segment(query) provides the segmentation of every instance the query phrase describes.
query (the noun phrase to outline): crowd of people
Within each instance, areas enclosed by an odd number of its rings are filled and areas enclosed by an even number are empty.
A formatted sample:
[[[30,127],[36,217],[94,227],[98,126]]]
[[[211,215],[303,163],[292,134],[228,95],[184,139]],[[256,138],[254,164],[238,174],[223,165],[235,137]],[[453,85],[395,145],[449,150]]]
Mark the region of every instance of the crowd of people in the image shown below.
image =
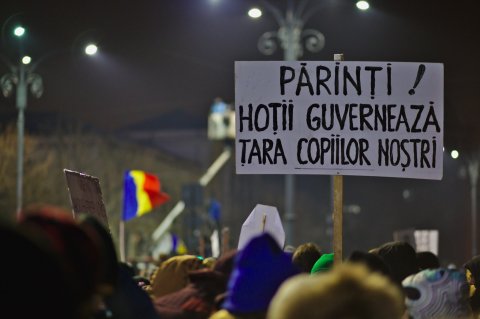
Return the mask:
[[[355,251],[340,264],[334,262],[334,253],[322,251],[315,243],[306,243],[298,246],[291,252],[282,248],[270,234],[264,233],[252,238],[242,250],[231,250],[216,258],[186,254],[173,256],[159,260],[152,272],[139,274],[131,264],[119,262],[111,235],[101,222],[87,214],[75,220],[71,214],[56,207],[42,205],[26,209],[15,223],[0,220],[0,237],[4,258],[1,264],[3,276],[0,286],[1,311],[10,318],[97,319],[103,318],[176,319],[377,319],[451,319],[480,319],[480,256],[474,257],[459,268],[442,268],[437,256],[429,252],[418,252],[406,242],[389,242],[368,251]]]

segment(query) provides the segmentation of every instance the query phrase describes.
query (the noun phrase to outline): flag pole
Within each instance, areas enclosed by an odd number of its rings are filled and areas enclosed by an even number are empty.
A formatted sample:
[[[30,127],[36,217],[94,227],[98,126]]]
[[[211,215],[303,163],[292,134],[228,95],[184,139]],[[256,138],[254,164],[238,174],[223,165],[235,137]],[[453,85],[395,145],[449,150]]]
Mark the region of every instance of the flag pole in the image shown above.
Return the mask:
[[[119,225],[119,244],[120,260],[123,262],[125,262],[125,223],[123,220],[120,220]]]
[[[221,255],[223,255],[229,251],[230,251],[229,243],[230,239],[230,230],[228,227],[224,227],[222,230],[221,235]]]

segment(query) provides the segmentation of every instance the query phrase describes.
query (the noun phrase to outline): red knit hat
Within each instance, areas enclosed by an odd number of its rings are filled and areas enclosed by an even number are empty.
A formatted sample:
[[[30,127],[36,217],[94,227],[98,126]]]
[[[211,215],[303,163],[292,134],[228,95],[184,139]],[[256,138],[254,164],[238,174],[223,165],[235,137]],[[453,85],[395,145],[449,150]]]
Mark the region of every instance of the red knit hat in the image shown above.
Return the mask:
[[[79,300],[89,300],[95,291],[97,269],[99,262],[99,255],[98,248],[89,236],[74,220],[72,214],[58,207],[45,205],[33,206],[22,212],[19,222],[19,227],[37,235],[42,238],[54,254],[58,255],[65,266],[73,287]]]

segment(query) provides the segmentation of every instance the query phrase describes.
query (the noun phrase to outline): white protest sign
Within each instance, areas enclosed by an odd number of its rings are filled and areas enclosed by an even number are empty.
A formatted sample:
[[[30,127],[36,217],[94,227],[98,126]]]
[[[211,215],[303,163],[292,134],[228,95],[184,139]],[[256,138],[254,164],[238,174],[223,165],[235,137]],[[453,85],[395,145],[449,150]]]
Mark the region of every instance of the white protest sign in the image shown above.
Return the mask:
[[[439,241],[439,230],[416,230],[413,228],[408,229],[400,230],[394,232],[393,237],[395,241],[401,241],[409,243],[417,252],[423,252],[428,251],[438,255]]]
[[[108,219],[102,196],[102,194],[98,178],[81,173],[65,169],[64,170],[72,206],[75,217],[80,214],[85,213],[93,215],[101,221],[104,226],[108,229]]]
[[[259,204],[257,204],[254,209],[243,223],[239,239],[238,248],[240,250],[253,238],[267,231],[274,238],[281,248],[283,248],[285,243],[285,234],[279,213],[276,207]]]
[[[443,172],[443,124],[444,120],[443,103],[443,63],[367,62],[300,62],[267,61],[263,62],[235,62],[236,158],[236,170],[238,174],[312,174],[382,176],[429,179],[441,179]]]
[[[439,230],[415,230],[414,234],[416,246],[415,247],[417,252],[421,252],[428,251],[433,253],[438,256],[439,246]]]

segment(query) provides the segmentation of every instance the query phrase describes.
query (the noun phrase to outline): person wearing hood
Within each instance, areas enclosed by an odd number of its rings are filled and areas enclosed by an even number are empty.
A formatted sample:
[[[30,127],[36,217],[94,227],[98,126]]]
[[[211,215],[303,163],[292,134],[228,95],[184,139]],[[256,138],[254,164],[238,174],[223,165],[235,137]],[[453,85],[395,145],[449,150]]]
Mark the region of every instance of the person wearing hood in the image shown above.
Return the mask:
[[[387,265],[395,282],[401,287],[403,280],[407,277],[418,272],[419,268],[417,262],[417,258],[415,249],[411,245],[406,242],[396,241],[388,242],[382,245],[375,251],[383,260]]]
[[[154,299],[154,305],[157,312],[161,318],[168,319],[200,319],[207,318],[213,313],[218,310],[216,301],[218,296],[225,293],[229,276],[232,271],[236,250],[232,250],[217,260],[211,269],[208,268],[192,271],[188,275],[190,284],[176,292],[159,297]]]
[[[202,259],[192,255],[180,255],[178,256],[174,256],[163,262],[153,274],[151,278],[151,285],[145,288],[152,298],[158,298],[177,291],[185,287],[189,284],[189,279],[188,272],[203,268]]]
[[[228,318],[255,319],[265,318],[270,302],[280,285],[287,279],[299,273],[298,269],[292,262],[290,254],[284,252],[272,236],[268,233],[264,233],[251,239],[245,247],[239,251],[235,263],[234,269],[230,277],[228,284],[227,292],[221,310],[210,317],[212,319],[223,319]]]
[[[470,297],[469,301],[472,309],[476,316],[480,316],[480,256],[476,256],[463,265],[466,272],[466,277],[469,284],[469,293]]]
[[[408,277],[402,282],[405,296],[405,302],[409,315],[414,319],[430,319],[434,318],[463,319],[473,319],[472,314],[468,299],[469,295],[469,289],[465,274],[464,272],[454,269],[436,268],[438,269],[426,269]]]

